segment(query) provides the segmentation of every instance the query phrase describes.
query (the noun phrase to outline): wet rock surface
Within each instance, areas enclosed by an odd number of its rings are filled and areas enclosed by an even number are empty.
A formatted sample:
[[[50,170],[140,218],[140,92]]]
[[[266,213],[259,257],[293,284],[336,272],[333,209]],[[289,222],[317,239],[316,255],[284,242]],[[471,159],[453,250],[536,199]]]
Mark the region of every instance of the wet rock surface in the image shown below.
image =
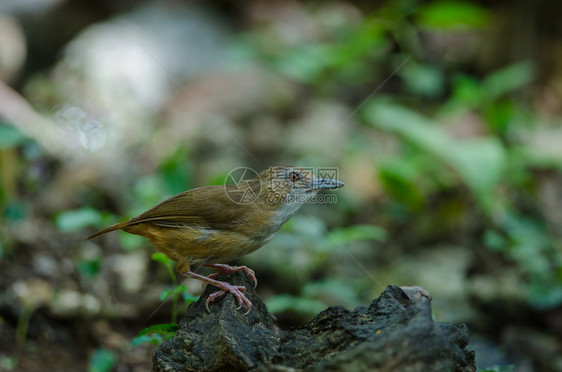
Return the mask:
[[[359,306],[352,311],[339,306],[331,307],[320,313],[304,326],[293,330],[279,330],[245,274],[239,272],[218,279],[247,287],[246,294],[255,307],[245,316],[245,310],[236,310],[238,304],[230,293],[210,305],[211,313],[205,311],[205,298],[217,288],[209,286],[199,300],[190,306],[173,339],[165,341],[153,354],[153,371],[242,371],[246,370],[265,371],[285,371],[289,370],[326,371],[404,370],[413,371],[475,371],[474,351],[468,350],[468,330],[464,325],[458,326],[433,321],[431,315],[431,297],[423,288],[390,286],[367,307]]]

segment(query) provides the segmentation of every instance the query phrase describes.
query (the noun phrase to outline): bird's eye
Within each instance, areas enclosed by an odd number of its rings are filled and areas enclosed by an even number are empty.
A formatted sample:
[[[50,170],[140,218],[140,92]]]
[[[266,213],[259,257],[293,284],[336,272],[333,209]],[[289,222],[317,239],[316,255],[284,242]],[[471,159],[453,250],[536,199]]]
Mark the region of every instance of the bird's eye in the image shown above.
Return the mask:
[[[292,182],[296,182],[297,181],[301,178],[299,174],[296,172],[292,172],[290,173],[289,174],[289,178]]]

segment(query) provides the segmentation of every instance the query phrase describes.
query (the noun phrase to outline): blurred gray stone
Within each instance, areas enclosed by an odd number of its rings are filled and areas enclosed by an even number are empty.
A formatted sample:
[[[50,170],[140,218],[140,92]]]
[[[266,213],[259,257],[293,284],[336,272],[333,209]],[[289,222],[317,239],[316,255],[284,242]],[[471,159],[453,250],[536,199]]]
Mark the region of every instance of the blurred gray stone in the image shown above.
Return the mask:
[[[27,42],[22,28],[18,20],[13,17],[2,15],[0,10],[0,80],[10,83],[16,80],[25,62],[27,53]]]

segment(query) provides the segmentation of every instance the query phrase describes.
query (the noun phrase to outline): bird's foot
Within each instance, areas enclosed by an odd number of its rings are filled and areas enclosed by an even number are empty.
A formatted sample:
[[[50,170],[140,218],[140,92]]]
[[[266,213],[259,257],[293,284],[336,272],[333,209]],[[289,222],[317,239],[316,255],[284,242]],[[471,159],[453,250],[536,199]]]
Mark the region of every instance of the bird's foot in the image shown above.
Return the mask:
[[[253,270],[245,266],[231,266],[223,264],[207,264],[206,267],[211,267],[219,270],[218,273],[209,274],[208,278],[214,279],[218,276],[222,274],[229,274],[236,271],[242,271],[250,277],[254,283],[254,288],[256,288],[258,283],[255,274]]]
[[[252,308],[252,303],[248,300],[244,293],[246,289],[244,286],[233,285],[226,282],[219,281],[212,278],[208,277],[189,271],[186,272],[182,273],[182,275],[196,279],[197,279],[215,286],[219,288],[220,290],[211,294],[207,299],[205,303],[206,309],[210,314],[209,303],[214,301],[218,298],[224,295],[228,292],[232,293],[236,298],[238,302],[239,306],[237,310],[241,308],[245,304],[249,310],[244,314],[248,314]]]
[[[248,300],[244,294],[246,288],[243,286],[232,285],[228,283],[224,282],[220,282],[216,281],[221,284],[213,284],[220,288],[220,290],[211,294],[207,299],[205,303],[206,309],[210,314],[209,303],[214,301],[218,298],[224,295],[228,292],[232,293],[237,299],[239,306],[237,309],[238,311],[245,303],[248,309],[245,315],[246,315],[251,311],[252,307],[252,303]]]

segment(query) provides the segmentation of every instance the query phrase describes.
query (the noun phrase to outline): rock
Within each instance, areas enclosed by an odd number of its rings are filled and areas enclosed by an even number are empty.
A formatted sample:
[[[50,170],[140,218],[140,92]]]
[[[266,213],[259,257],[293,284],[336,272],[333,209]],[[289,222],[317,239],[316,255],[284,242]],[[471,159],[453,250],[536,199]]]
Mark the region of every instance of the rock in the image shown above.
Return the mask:
[[[162,343],[153,355],[153,371],[231,371],[244,370],[267,371],[278,370],[334,371],[397,370],[420,371],[476,371],[474,351],[467,349],[468,331],[466,327],[432,321],[431,315],[430,296],[423,288],[390,286],[367,307],[359,306],[352,311],[339,306],[331,307],[320,313],[303,327],[288,331],[279,330],[245,274],[238,272],[218,279],[247,287],[246,295],[255,306],[247,316],[244,310],[236,310],[238,304],[230,293],[210,305],[211,314],[205,311],[205,301],[208,295],[217,289],[209,285],[200,299],[189,307],[185,319],[180,322],[179,329],[173,338]]]
[[[238,304],[234,297],[229,294],[209,305],[211,313],[207,313],[205,307],[205,301],[210,293],[216,292],[217,288],[209,285],[198,301],[190,305],[187,311],[186,318],[180,322],[180,327],[173,339],[164,342],[155,352],[153,356],[153,371],[208,371],[231,370],[247,370],[263,364],[271,363],[280,356],[278,349],[280,337],[273,320],[266,307],[253,289],[253,285],[243,273],[237,272],[232,275],[219,277],[216,279],[246,286],[246,296],[254,304],[250,314],[245,315],[246,309],[236,310]]]

